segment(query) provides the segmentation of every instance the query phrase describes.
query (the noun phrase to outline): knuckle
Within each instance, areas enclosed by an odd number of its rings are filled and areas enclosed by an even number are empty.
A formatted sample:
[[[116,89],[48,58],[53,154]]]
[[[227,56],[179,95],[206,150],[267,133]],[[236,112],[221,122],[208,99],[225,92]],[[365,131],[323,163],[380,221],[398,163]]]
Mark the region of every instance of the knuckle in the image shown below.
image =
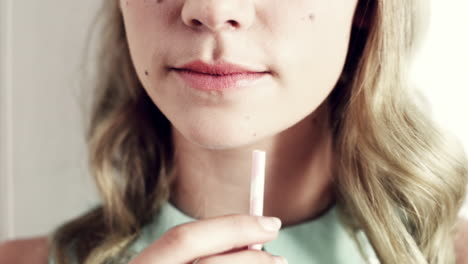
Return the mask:
[[[242,216],[236,215],[232,215],[234,216],[229,218],[230,224],[231,226],[236,227],[241,227],[242,229],[242,225],[243,227],[245,221],[244,220]]]
[[[255,259],[255,262],[253,263],[266,263],[264,264],[276,263],[274,258],[273,255],[263,251],[251,250],[249,252],[250,254],[249,259]]]
[[[240,240],[244,240],[248,237],[252,237],[252,226],[249,222],[249,217],[236,215],[238,216],[236,216],[230,217],[228,220],[228,224],[231,231],[231,235],[234,240],[235,241],[237,242],[231,246],[231,250],[241,245],[239,243]]]
[[[250,224],[250,217],[241,215],[234,215],[233,217],[229,218],[230,223],[229,224],[233,227],[239,232],[243,233],[250,229],[252,229],[248,227],[253,225]]]
[[[190,229],[188,225],[183,224],[172,228],[167,232],[165,234],[163,237],[164,242],[168,245],[173,246],[179,246],[183,247],[187,245],[188,246],[194,243],[193,233]]]

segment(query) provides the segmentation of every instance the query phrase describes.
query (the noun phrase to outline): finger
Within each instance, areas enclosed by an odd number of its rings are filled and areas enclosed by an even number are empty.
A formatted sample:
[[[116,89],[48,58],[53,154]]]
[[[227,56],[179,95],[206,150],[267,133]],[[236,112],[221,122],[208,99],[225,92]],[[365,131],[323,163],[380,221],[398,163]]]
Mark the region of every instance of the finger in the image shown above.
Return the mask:
[[[197,264],[234,264],[245,263],[268,264],[287,264],[286,258],[279,256],[274,256],[266,252],[255,250],[243,250],[235,253],[228,253],[211,256],[205,257],[200,259]]]
[[[281,222],[278,218],[244,215],[227,215],[218,217],[191,222],[174,227],[167,232],[159,239],[140,254],[133,264],[142,263],[185,263],[200,257],[213,255],[253,244],[264,243],[276,239]],[[278,228],[274,228],[276,222]]]

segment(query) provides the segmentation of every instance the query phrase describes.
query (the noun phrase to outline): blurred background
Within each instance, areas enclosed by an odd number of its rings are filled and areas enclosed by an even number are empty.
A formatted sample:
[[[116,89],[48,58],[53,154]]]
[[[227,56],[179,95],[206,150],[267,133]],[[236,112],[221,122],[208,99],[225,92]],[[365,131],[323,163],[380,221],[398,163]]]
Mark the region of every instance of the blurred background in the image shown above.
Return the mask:
[[[46,234],[63,222],[80,214],[94,205],[98,199],[86,166],[86,155],[80,95],[82,84],[81,77],[86,68],[81,65],[89,29],[100,1],[92,0],[46,0],[38,1],[16,0],[0,0],[0,199],[0,240],[27,237]],[[426,35],[416,57],[412,70],[411,78],[426,96],[431,106],[433,117],[461,142],[468,151],[468,62],[468,17],[466,13],[468,2],[464,0],[433,0]],[[468,212],[465,207],[459,214],[468,218]]]

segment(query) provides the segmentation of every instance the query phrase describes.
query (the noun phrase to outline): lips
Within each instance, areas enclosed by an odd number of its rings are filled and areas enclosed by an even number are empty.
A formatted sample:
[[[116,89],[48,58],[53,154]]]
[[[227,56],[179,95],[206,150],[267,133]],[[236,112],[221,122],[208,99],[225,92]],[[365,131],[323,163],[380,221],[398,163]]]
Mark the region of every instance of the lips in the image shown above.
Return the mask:
[[[196,61],[189,63],[180,67],[174,69],[183,70],[187,70],[195,72],[213,75],[227,75],[231,74],[250,73],[266,73],[267,71],[258,70],[252,69],[238,65],[225,62],[221,62],[214,64],[208,64],[201,61]]]
[[[268,75],[271,72],[252,69],[237,65],[223,62],[215,64],[208,64],[201,61],[196,61],[191,63],[184,65],[179,68],[170,68],[173,70],[179,75],[186,84],[195,89],[205,91],[214,91],[232,90],[236,88],[247,87],[251,87],[260,79]]]

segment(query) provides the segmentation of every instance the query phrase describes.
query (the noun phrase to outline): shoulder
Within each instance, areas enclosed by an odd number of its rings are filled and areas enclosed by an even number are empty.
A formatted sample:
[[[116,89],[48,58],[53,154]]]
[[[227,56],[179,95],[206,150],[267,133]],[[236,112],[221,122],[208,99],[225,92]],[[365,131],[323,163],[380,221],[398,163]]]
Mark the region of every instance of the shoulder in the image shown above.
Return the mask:
[[[23,264],[47,264],[48,260],[49,246],[47,237],[37,237],[33,238],[8,241],[0,243],[0,263]]]
[[[468,264],[468,219],[459,219],[457,226],[457,229],[455,239],[455,249],[457,260],[456,264]]]

